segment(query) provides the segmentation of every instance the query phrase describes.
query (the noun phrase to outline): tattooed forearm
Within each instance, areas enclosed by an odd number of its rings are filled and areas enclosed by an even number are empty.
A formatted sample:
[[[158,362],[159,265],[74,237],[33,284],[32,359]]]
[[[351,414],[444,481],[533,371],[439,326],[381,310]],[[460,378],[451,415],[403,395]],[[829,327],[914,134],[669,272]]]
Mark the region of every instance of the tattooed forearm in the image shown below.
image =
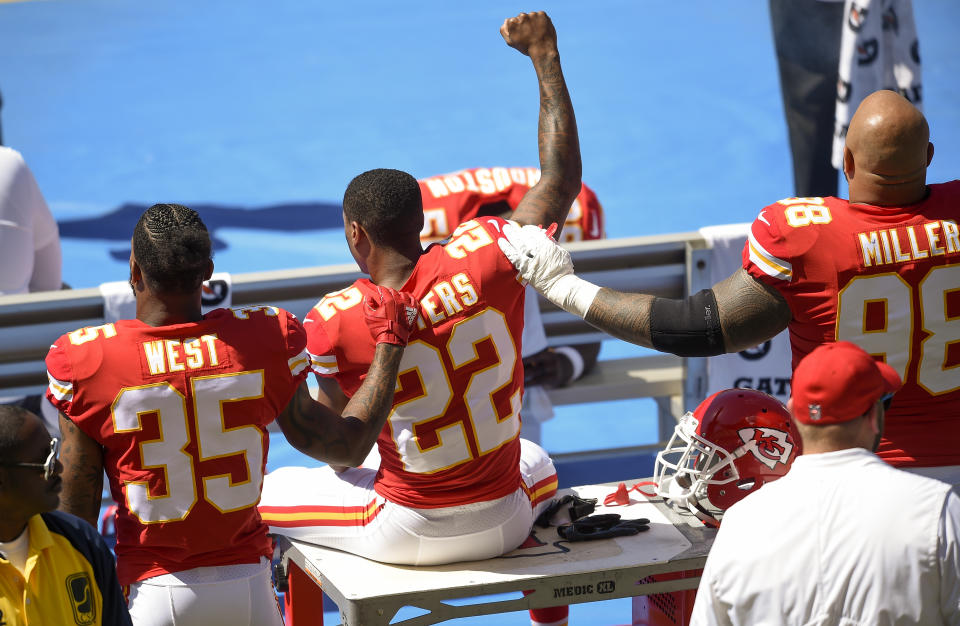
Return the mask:
[[[330,427],[331,411],[321,404],[313,400],[305,384],[299,388],[293,399],[278,420],[282,432],[294,448],[319,460],[335,462],[347,457],[349,453],[349,444],[342,430]]]
[[[530,54],[539,80],[540,98],[538,139],[541,179],[525,196],[511,218],[523,224],[548,224],[554,222],[562,226],[572,203],[581,189],[581,162],[579,142],[574,111],[563,75],[558,51],[554,49],[537,54]]]
[[[592,325],[617,338],[646,347],[652,347],[650,328],[650,313],[654,295],[623,293],[606,288],[601,288],[586,314],[585,320]]]
[[[403,351],[401,347],[388,344],[378,344],[373,361],[363,383],[345,407],[342,417],[327,407],[313,400],[303,384],[280,418],[279,423],[289,442],[298,450],[314,458],[332,464],[356,466],[361,462],[376,440],[392,407],[398,370]]]
[[[344,416],[354,416],[361,421],[371,423],[380,422],[374,432],[379,433],[392,406],[400,360],[401,360],[404,348],[391,344],[382,343],[377,345],[375,356],[363,384],[348,402],[344,410]]]
[[[101,501],[103,484],[103,451],[99,444],[87,435],[65,416],[60,415],[60,424],[63,441],[60,458],[64,468],[62,473],[63,483],[60,498],[59,510],[73,514],[85,520],[96,528]]]

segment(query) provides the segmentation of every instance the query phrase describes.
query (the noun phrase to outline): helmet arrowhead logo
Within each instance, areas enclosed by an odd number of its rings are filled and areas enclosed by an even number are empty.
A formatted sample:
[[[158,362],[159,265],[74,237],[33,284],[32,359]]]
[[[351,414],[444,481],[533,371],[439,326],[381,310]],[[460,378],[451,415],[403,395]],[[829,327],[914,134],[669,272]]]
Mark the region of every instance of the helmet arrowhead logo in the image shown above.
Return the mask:
[[[793,453],[793,445],[788,439],[787,433],[776,429],[760,427],[741,428],[737,433],[743,443],[742,448],[755,456],[758,460],[771,469],[775,467],[778,462],[787,465]]]

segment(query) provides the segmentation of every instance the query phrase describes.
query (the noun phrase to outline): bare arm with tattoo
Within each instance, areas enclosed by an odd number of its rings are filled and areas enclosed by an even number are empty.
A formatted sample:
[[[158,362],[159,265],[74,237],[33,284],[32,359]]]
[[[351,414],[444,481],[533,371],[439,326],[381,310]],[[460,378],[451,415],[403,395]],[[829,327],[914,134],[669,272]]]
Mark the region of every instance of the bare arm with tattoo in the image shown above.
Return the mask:
[[[347,403],[341,415],[311,397],[306,382],[302,383],[291,401],[278,418],[278,423],[285,436],[294,448],[318,460],[337,465],[356,466],[361,463],[374,444],[386,421],[392,407],[397,375],[403,351],[402,346],[380,343],[376,349],[373,361],[362,385]]]
[[[287,440],[298,450],[312,457],[335,466],[358,466],[370,451],[384,425],[392,407],[397,377],[403,352],[410,334],[415,327],[419,313],[419,305],[412,295],[380,285],[375,287],[378,293],[365,296],[363,307],[364,317],[376,345],[373,359],[361,386],[344,406],[345,396],[326,382],[321,385],[320,397],[328,400],[332,408],[311,398],[306,382],[302,383],[288,405],[278,418],[278,423]]]
[[[318,390],[316,394],[317,401],[339,414],[343,414],[349,399],[335,380],[331,378],[316,375],[315,378],[318,384]],[[352,466],[335,464],[329,463],[330,467],[337,472],[343,472]]]
[[[712,291],[716,299],[725,352],[737,352],[751,347],[771,338],[786,328],[791,318],[789,306],[781,295],[772,288],[750,276],[745,270],[740,269],[729,277],[713,286]],[[651,328],[651,313],[655,297],[643,294],[624,293],[601,287],[589,308],[584,319],[592,325],[620,339],[643,346],[653,348]]]
[[[506,43],[531,59],[538,78],[540,97],[538,139],[541,179],[525,195],[510,218],[521,224],[547,225],[555,222],[561,227],[581,187],[581,158],[575,116],[561,67],[555,30],[549,17],[544,12],[534,12],[507,19],[501,28],[501,33]]]
[[[60,460],[63,465],[62,477],[63,481],[58,510],[73,514],[83,519],[96,528],[98,519],[103,487],[103,448],[79,428],[67,417],[61,413],[59,419],[62,441]]]
[[[575,276],[569,253],[555,242],[543,229],[528,225],[520,228],[507,224],[497,244],[526,281],[551,302],[613,336],[629,342],[682,356],[709,356],[746,349],[771,338],[788,326],[792,314],[786,300],[776,290],[757,280],[741,269],[708,290],[703,290],[682,300],[659,298],[648,294],[626,293],[600,287]]]

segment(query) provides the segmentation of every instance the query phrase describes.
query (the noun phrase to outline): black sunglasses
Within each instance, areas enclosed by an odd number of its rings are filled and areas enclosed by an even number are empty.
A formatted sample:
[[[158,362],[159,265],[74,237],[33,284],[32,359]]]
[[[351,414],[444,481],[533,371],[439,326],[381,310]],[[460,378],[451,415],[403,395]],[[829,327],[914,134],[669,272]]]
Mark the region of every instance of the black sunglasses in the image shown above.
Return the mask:
[[[44,477],[47,481],[53,476],[60,449],[60,438],[52,438],[50,444],[50,451],[46,459],[43,463],[27,463],[23,462],[11,463],[4,463],[0,465],[6,467],[24,467],[44,470]]]
[[[880,398],[880,402],[881,402],[885,411],[889,410],[893,398],[896,392],[891,392],[886,394],[885,394]]]

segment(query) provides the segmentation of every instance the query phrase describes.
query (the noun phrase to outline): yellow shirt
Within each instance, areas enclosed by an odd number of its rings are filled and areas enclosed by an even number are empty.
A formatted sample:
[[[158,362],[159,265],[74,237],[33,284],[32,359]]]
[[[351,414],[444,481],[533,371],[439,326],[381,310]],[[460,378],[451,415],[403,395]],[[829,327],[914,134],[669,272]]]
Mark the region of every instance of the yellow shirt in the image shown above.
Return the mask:
[[[0,557],[0,626],[126,626],[132,624],[117,580],[113,556],[102,539],[90,525],[76,517],[60,512],[38,514],[28,520],[29,548],[24,573]]]

